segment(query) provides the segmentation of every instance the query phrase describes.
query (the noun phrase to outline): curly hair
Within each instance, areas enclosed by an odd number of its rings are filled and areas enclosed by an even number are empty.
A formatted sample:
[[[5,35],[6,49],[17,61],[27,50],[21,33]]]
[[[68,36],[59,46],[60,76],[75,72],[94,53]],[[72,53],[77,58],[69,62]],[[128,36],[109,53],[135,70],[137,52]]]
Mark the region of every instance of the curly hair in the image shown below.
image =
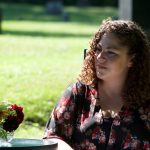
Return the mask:
[[[123,44],[128,46],[129,50],[128,54],[131,55],[135,55],[132,67],[129,69],[125,84],[124,90],[123,93],[123,97],[125,100],[126,104],[130,105],[131,106],[138,106],[147,101],[148,102],[150,98],[150,90],[149,86],[150,80],[150,49],[146,35],[143,31],[140,26],[139,26],[135,23],[131,21],[117,20],[104,20],[101,25],[99,30],[96,33],[90,44],[90,47],[87,53],[81,72],[80,72],[78,80],[83,83],[87,85],[89,85],[95,87],[97,86],[97,80],[96,72],[94,64],[94,55],[98,44],[102,37],[105,33],[112,33],[116,35],[120,40]]]

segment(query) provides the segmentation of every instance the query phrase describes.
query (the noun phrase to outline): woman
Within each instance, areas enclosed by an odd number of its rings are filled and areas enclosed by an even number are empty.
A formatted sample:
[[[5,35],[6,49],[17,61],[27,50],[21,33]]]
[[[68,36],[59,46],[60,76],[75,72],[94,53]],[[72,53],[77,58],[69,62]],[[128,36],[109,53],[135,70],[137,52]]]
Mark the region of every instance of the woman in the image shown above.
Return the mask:
[[[149,85],[150,77],[150,51],[147,39],[142,29],[133,22],[120,20],[116,21],[106,20],[102,24],[92,41],[86,56],[83,67],[79,76],[78,81],[67,89],[57,105],[54,109],[47,124],[44,138],[53,140],[59,142],[59,149],[63,149],[67,150],[71,149],[80,150],[128,150],[150,150],[150,108],[149,104],[150,96],[150,89]]]

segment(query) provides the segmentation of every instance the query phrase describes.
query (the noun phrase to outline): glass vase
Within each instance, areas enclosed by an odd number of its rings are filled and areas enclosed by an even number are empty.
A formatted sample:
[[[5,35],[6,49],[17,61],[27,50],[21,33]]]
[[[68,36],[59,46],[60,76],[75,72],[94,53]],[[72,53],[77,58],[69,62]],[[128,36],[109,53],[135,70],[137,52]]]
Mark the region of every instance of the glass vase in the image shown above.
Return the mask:
[[[0,147],[10,147],[11,145],[11,143],[10,143],[13,138],[14,134],[14,132],[5,132],[2,136],[1,134],[0,141]]]

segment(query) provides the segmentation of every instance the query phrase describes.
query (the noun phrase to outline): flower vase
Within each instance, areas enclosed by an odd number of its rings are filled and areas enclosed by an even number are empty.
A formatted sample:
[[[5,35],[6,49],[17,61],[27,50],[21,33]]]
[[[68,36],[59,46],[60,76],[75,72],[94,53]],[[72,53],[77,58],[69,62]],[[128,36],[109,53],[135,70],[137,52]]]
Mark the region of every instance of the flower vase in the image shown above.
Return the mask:
[[[7,132],[7,142],[11,142],[14,136],[14,132]]]
[[[0,147],[10,147],[11,145],[11,143],[10,143],[13,138],[14,134],[14,132],[5,132],[2,136],[1,134],[0,141]]]

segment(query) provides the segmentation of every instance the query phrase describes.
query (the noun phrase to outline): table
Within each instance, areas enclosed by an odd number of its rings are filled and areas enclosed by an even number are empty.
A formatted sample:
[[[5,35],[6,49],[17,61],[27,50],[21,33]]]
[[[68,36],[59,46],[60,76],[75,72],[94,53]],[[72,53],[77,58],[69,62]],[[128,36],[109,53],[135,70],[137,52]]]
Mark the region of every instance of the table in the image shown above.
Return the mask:
[[[18,138],[14,139],[13,139],[7,147],[5,146],[2,147],[1,145],[0,150],[57,150],[57,143],[53,142],[49,139],[48,140],[34,139],[33,139]]]

